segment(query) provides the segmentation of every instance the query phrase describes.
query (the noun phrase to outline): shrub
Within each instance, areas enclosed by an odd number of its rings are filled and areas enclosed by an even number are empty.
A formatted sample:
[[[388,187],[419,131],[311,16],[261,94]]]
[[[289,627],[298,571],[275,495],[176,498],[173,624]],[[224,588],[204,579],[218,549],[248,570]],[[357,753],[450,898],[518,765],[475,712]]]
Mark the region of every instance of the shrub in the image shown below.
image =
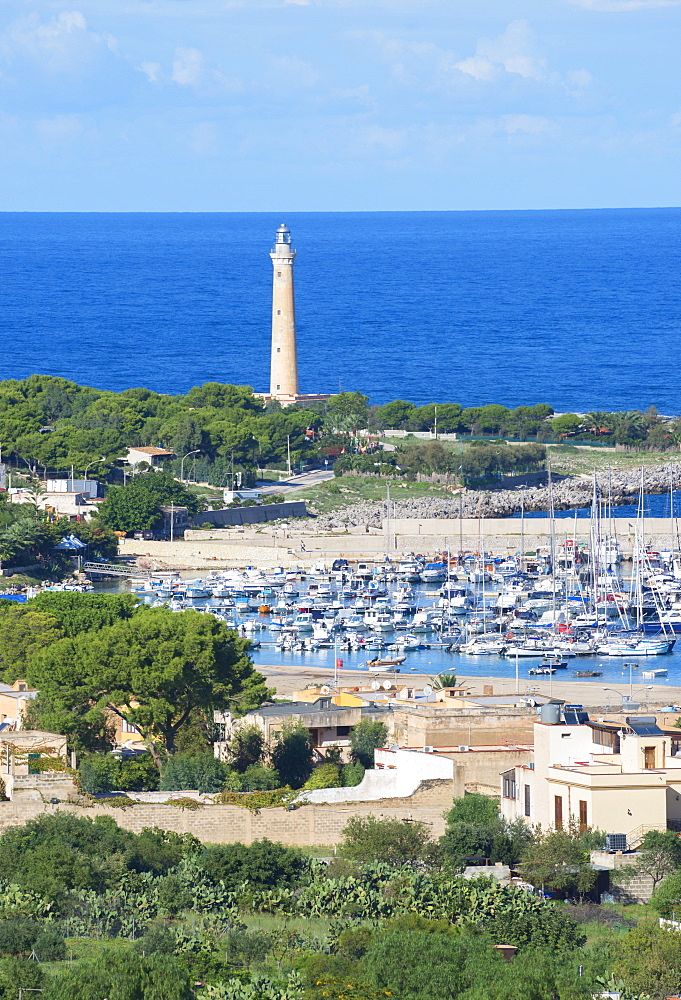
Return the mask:
[[[159,772],[150,754],[131,759],[120,759],[110,754],[92,754],[82,759],[79,769],[81,789],[88,794],[99,794],[111,791],[137,791],[156,790],[159,785]]]
[[[281,780],[279,774],[275,769],[266,767],[261,765],[250,765],[240,777],[240,786],[242,791],[264,791],[273,790],[281,787]]]
[[[40,932],[40,924],[32,920],[21,918],[14,918],[0,921],[0,953],[6,955],[16,955],[31,951],[35,940]]]
[[[360,784],[364,777],[365,769],[360,762],[343,765],[341,773],[341,784],[345,787],[352,787]]]
[[[271,888],[278,885],[296,883],[310,868],[310,860],[297,848],[291,848],[264,839],[247,846],[240,843],[208,846],[199,857],[199,863],[209,878],[215,882],[222,881],[231,889],[235,889],[245,882],[257,889]]]
[[[178,753],[168,759],[162,766],[159,788],[164,791],[172,791],[188,789],[197,790],[203,793],[216,793],[223,789],[228,776],[229,770],[225,764],[217,759],[208,751],[197,755]]]
[[[63,960],[66,956],[66,944],[64,938],[57,928],[49,924],[44,924],[43,928],[33,943],[33,949],[37,956],[39,961],[58,961]]]
[[[326,763],[315,768],[310,777],[302,788],[309,790],[339,787],[343,784],[342,780],[341,769],[338,764],[330,763]]]
[[[407,823],[399,819],[377,819],[371,815],[365,818],[355,816],[350,818],[348,824],[343,830],[344,840],[341,851],[344,857],[361,862],[381,861],[398,864],[410,862],[424,857],[430,853],[432,843],[428,829],[424,823],[416,822]]]
[[[229,964],[247,967],[254,963],[261,963],[267,956],[275,944],[275,938],[271,935],[259,931],[250,932],[246,930],[231,930],[225,940],[225,961]]]

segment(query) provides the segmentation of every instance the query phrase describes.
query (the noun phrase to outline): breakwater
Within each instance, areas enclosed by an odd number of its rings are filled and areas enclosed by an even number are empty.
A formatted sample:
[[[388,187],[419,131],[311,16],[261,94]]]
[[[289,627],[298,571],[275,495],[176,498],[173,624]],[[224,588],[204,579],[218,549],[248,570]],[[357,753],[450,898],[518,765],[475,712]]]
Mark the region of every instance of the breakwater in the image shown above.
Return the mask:
[[[467,490],[450,498],[442,496],[400,500],[398,485],[392,487],[390,518],[406,519],[501,518],[510,518],[519,511],[521,504],[521,490]],[[522,502],[526,512],[546,512],[549,508],[552,494],[554,510],[559,511],[588,506],[593,496],[593,475],[559,479],[549,487],[534,487],[522,490]],[[381,527],[386,516],[386,502],[363,501],[316,518],[315,527],[321,531],[366,526],[373,528]],[[598,473],[596,477],[596,485],[599,496],[615,506],[635,502],[641,490],[641,471],[635,467]],[[681,462],[671,462],[644,470],[643,485],[645,494],[660,494],[681,489]]]

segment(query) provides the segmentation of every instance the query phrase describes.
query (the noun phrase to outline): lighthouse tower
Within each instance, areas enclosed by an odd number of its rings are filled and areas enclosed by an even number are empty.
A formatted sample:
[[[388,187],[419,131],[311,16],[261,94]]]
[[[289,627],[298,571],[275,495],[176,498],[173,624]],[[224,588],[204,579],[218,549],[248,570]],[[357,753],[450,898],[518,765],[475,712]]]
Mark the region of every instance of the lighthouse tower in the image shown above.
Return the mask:
[[[272,325],[270,382],[270,394],[273,398],[298,396],[298,376],[293,275],[293,268],[296,252],[291,246],[291,233],[283,222],[276,232],[275,244],[270,254],[273,266]]]

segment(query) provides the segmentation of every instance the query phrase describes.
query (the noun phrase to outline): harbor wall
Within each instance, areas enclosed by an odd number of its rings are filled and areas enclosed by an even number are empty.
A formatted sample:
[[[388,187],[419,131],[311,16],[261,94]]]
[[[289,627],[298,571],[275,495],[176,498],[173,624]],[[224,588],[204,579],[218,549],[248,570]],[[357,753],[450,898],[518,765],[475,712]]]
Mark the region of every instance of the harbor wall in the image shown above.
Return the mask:
[[[139,566],[156,563],[160,568],[189,569],[241,567],[248,564],[263,567],[297,565],[304,569],[321,560],[337,558],[382,560],[386,553],[398,558],[409,553],[436,554],[447,550],[477,552],[482,549],[483,525],[479,518],[464,518],[460,523],[458,519],[393,519],[381,529],[374,528],[356,529],[353,534],[344,532],[321,534],[314,533],[314,521],[305,521],[303,525],[246,527],[208,531],[188,531],[185,538],[173,542],[122,539],[119,546],[120,556],[137,559]],[[533,518],[525,521],[523,533],[519,519],[484,519],[484,546],[486,553],[513,554],[519,551],[523,540],[526,553],[551,543],[550,519]],[[675,548],[679,522],[668,518],[646,518],[644,526],[645,542],[658,550]],[[636,522],[627,518],[620,518],[602,523],[602,533],[616,535],[623,557],[631,558],[636,540]],[[557,545],[569,538],[588,545],[590,540],[589,519],[558,519],[555,523],[555,539]]]

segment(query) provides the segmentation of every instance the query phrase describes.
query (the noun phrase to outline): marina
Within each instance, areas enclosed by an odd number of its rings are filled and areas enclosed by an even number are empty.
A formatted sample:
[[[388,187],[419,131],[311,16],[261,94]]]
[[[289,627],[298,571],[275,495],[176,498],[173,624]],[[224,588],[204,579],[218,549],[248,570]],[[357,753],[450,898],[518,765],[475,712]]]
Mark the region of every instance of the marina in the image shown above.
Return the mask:
[[[647,702],[655,689],[681,683],[681,649],[677,649],[674,617],[681,594],[681,562],[676,554],[641,549],[637,563],[625,564],[611,545],[596,546],[595,574],[586,548],[577,551],[564,543],[556,546],[554,573],[548,549],[526,559],[490,554],[446,554],[445,559],[418,557],[351,564],[346,558],[300,566],[222,570],[197,578],[179,572],[129,578],[125,584],[146,604],[180,611],[190,608],[216,617],[250,640],[254,664],[263,668],[366,672],[379,677],[450,674],[469,677],[516,679],[516,690],[531,690],[534,683],[552,685],[554,676],[564,683],[601,685],[604,704]]]

